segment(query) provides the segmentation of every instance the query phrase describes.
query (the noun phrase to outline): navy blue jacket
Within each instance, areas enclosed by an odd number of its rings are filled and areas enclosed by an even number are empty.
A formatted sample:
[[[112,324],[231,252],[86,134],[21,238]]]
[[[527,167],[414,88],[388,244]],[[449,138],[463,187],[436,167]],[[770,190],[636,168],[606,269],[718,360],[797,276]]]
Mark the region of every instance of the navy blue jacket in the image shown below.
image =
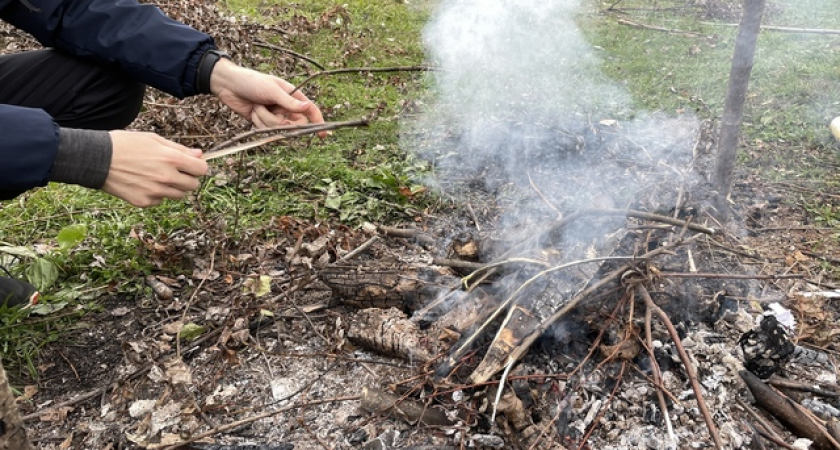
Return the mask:
[[[0,19],[31,34],[44,46],[58,49],[77,56],[93,58],[107,64],[115,65],[134,79],[180,98],[196,94],[196,72],[201,58],[207,50],[215,48],[212,38],[166,16],[155,6],[140,4],[133,0],[0,0]],[[0,105],[0,199],[8,198],[33,187],[46,185],[58,147],[58,127],[44,110],[5,105]]]

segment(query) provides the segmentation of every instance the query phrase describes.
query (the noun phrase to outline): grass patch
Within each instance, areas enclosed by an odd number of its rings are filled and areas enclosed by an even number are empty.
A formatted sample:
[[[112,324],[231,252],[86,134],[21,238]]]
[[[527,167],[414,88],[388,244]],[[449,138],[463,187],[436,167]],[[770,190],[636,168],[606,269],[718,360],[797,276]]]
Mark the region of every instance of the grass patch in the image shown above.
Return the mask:
[[[721,20],[703,19],[704,9],[688,9],[683,1],[664,1],[651,8],[648,1],[626,0],[617,5],[615,14],[591,14],[580,17],[591,43],[603,48],[604,70],[613,79],[627,86],[641,106],[649,109],[675,112],[692,111],[704,119],[721,117],[728,82],[730,65],[737,28],[725,24],[736,23],[738,18]],[[826,130],[830,118],[840,114],[837,92],[840,36],[834,35],[764,31],[760,34],[745,111],[743,134],[746,141],[791,142],[826,148],[834,142]],[[810,28],[840,28],[840,17],[832,13],[836,6],[826,1],[812,1],[804,8],[801,1],[779,0],[768,3],[763,25]],[[619,23],[619,18],[670,30],[675,33],[640,29]]]
[[[103,294],[142,295],[150,293],[143,283],[144,276],[158,270],[139,235],[163,239],[178,233],[201,231],[213,226],[215,235],[249,235],[268,225],[273,217],[288,215],[316,220],[340,221],[352,226],[367,221],[389,221],[414,215],[423,205],[412,184],[413,174],[424,169],[423,164],[406,157],[398,147],[398,119],[408,100],[419,95],[425,82],[423,73],[391,73],[371,75],[355,73],[317,78],[302,89],[323,109],[328,121],[375,117],[368,129],[340,130],[326,140],[302,139],[277,148],[255,152],[227,167],[225,162],[214,162],[214,176],[208,177],[197,196],[183,201],[167,201],[155,208],[139,210],[99,192],[72,186],[52,185],[26,193],[15,200],[0,204],[0,244],[25,247],[38,254],[38,258],[0,258],[16,276],[32,279],[34,261],[45,262],[55,269],[57,278],[44,287],[44,304],[64,306],[63,310],[51,313],[51,317],[67,317],[50,321],[26,311],[0,311],[0,334],[4,343],[3,356],[10,373],[37,376],[33,358],[40,347],[55,340],[84,314],[88,298]],[[315,59],[328,68],[367,66],[385,67],[423,64],[425,56],[418,38],[428,10],[423,7],[392,2],[380,5],[357,0],[337,7],[333,2],[314,0],[285,5],[279,13],[267,18],[261,2],[238,0],[227,3],[231,10],[270,23],[308,21],[317,32],[294,35],[284,45]],[[61,251],[59,233],[68,226],[82,226],[86,232],[83,241]],[[169,276],[191,271],[190,261],[172,259],[164,269]],[[279,74],[294,83],[302,82],[307,74]]]

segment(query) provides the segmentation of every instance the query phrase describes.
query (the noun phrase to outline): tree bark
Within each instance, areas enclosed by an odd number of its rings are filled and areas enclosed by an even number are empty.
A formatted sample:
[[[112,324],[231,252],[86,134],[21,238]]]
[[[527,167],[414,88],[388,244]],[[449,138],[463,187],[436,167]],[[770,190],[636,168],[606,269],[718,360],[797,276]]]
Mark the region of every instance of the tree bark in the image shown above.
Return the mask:
[[[728,218],[730,196],[737,153],[745,100],[754,59],[757,38],[760,31],[760,25],[766,0],[746,0],[734,50],[718,145],[718,151],[715,170],[715,185],[718,194],[716,201],[722,219]]]
[[[0,361],[0,450],[34,450],[29,442],[27,436],[22,420],[17,408],[16,401],[4,369]]]

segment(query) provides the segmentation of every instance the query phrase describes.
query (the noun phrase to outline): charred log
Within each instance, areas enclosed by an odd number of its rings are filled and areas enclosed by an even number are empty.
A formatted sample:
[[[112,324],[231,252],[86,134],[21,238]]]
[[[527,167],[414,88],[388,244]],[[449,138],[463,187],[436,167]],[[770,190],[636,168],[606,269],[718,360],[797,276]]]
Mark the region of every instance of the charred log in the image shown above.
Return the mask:
[[[458,278],[448,274],[444,269],[433,267],[414,267],[401,265],[392,267],[356,266],[333,266],[323,269],[320,273],[321,280],[331,289],[338,301],[345,305],[360,308],[395,308],[405,311],[414,311],[429,303],[442,293],[460,285]]]

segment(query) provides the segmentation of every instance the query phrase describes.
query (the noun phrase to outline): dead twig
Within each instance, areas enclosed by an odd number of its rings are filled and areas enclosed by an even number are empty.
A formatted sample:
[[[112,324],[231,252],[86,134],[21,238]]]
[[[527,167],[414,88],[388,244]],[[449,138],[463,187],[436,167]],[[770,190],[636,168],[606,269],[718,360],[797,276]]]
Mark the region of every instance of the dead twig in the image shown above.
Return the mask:
[[[323,76],[330,75],[352,73],[373,73],[396,72],[436,71],[441,69],[429,66],[397,66],[395,67],[367,67],[347,68],[328,70],[323,70],[310,75],[295,87],[289,94],[293,94],[307,84],[316,78]]]
[[[620,372],[617,377],[615,385],[606,402],[601,407],[598,412],[597,417],[594,418],[591,426],[581,440],[577,450],[582,450],[588,447],[585,444],[598,425],[600,420],[608,409],[608,407],[614,398],[619,388],[622,384],[621,382],[627,366],[627,361],[623,361]]]
[[[412,424],[420,424],[426,426],[449,426],[453,425],[453,421],[449,419],[442,410],[428,408],[425,403],[414,401],[376,389],[364,387],[360,399],[360,404],[361,408],[373,414],[383,413],[392,414],[400,419]]]
[[[756,430],[761,436],[779,446],[788,450],[800,450],[800,448],[794,446],[787,443],[781,439],[774,436],[768,433],[761,429],[756,428]]]
[[[619,19],[617,23],[633,27],[656,31],[664,32],[670,34],[680,34],[690,36],[698,36],[701,34],[694,32],[686,31],[666,28],[643,24],[624,19]]]
[[[305,402],[271,411],[264,412],[250,417],[223,425],[217,426],[205,432],[193,436],[181,442],[163,447],[159,445],[155,445],[148,447],[149,449],[160,450],[176,450],[183,446],[211,436],[243,426],[253,422],[279,414],[300,408],[322,404],[344,401],[358,400],[361,396],[345,396],[313,401]],[[319,381],[336,367],[337,361],[328,367],[323,372],[300,388],[280,399],[268,404],[259,406],[263,408],[290,400],[306,390]]]
[[[536,185],[533,181],[529,171],[527,174],[529,183],[532,188],[547,206],[551,209],[557,214],[558,218],[562,218],[563,216],[562,212],[554,205],[548,200],[542,192]]]
[[[432,245],[436,243],[433,238],[421,230],[412,228],[399,228],[381,225],[376,228],[379,232],[387,236],[408,239],[413,239],[422,244]]]
[[[21,420],[25,422],[38,418],[45,414],[70,406],[73,406],[102,395],[110,390],[110,384],[86,393],[78,395],[66,401],[55,404],[45,409],[31,413],[21,417]],[[140,377],[146,374],[151,370],[152,366],[151,364],[147,364],[147,365],[139,369],[119,382],[129,381]]]
[[[768,422],[749,405],[740,398],[736,396],[735,401],[740,406],[765,430],[767,434],[771,435],[774,439],[782,440],[781,438],[773,426]]]
[[[341,264],[346,262],[354,258],[360,254],[364,252],[374,244],[379,238],[379,236],[373,236],[365,242],[358,247],[351,251],[346,254],[336,261],[335,264]]]
[[[670,272],[664,272],[658,271],[656,274],[657,277],[669,278],[701,278],[724,279],[747,280],[771,280],[794,279],[801,279],[805,276],[801,274],[782,274],[760,275],[731,274],[709,273],[692,273]]]
[[[832,29],[802,28],[778,26],[763,25],[759,26],[761,31],[771,31],[791,33],[812,34],[827,34],[836,35],[840,34],[840,30]],[[725,23],[701,22],[701,24],[717,26],[737,27],[740,25],[736,23]]]
[[[825,389],[818,385],[816,386],[810,383],[803,383],[792,380],[780,378],[776,376],[772,376],[768,381],[769,384],[773,386],[813,393],[825,397],[840,397],[840,392]]]
[[[252,423],[257,421],[300,408],[324,404],[360,400],[360,395],[335,397],[318,400],[314,400],[304,403],[292,405],[274,410],[265,412],[240,420],[216,427],[203,433],[197,434],[187,439],[175,444],[163,447],[156,445],[149,446],[148,449],[171,450],[177,450],[184,446],[202,439]]]
[[[652,324],[652,316],[653,312],[651,308],[646,305],[644,323],[645,329],[646,349],[648,352],[651,364],[656,390],[661,412],[665,421],[667,431],[670,442],[676,444],[677,440],[670,417],[666,400],[664,394],[664,386],[662,382],[661,370],[658,364],[653,349]],[[635,293],[635,288],[632,292]]]
[[[261,130],[255,130],[239,135],[212,148],[201,157],[205,160],[210,160],[248,150],[282,140],[305,135],[319,133],[346,127],[362,127],[366,126],[370,123],[365,119],[342,122],[331,122],[320,124],[311,124],[296,126],[284,126]],[[235,143],[257,134],[261,134],[279,131],[288,131],[288,133],[274,135],[236,146],[228,147],[229,143]]]
[[[723,446],[715,424],[703,397],[701,388],[697,379],[696,373],[688,355],[680,340],[678,333],[670,319],[665,312],[660,309],[653,301],[647,289],[641,284],[635,285],[646,305],[652,312],[656,314],[665,325],[672,339],[682,361],[694,392],[698,406],[703,416],[712,438],[717,449],[722,450]]]
[[[255,46],[269,49],[288,54],[296,58],[306,61],[310,63],[316,67],[321,70],[326,70],[324,66],[319,63],[315,60],[308,56],[294,51],[286,48],[275,45],[262,41],[256,41],[252,44]]]

